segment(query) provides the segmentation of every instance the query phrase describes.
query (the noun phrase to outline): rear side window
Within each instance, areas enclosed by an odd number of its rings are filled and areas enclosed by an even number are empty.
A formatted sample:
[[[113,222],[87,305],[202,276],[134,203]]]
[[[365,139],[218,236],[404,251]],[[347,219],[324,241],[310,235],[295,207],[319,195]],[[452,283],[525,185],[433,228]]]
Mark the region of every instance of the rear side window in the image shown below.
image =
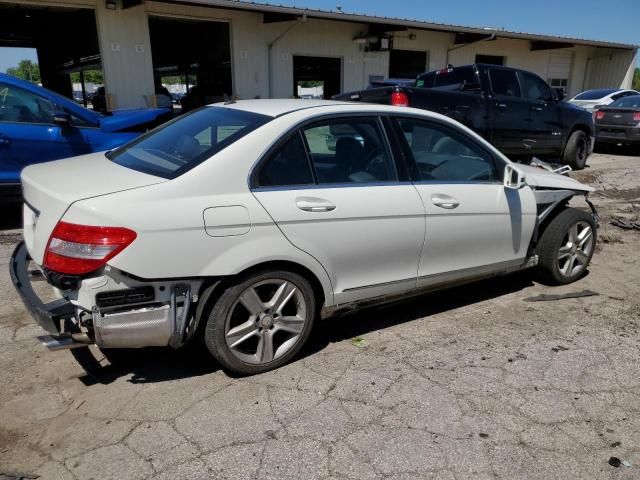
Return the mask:
[[[314,183],[306,151],[300,132],[297,132],[289,139],[270,156],[260,170],[258,176],[257,182],[259,187],[284,186],[306,185]]]
[[[397,180],[396,173],[386,145],[385,139],[378,122],[377,118],[353,118],[355,119],[334,120],[318,123],[303,129],[303,134],[307,143],[311,160],[315,170],[318,184],[388,182]]]
[[[406,146],[411,153],[418,169],[419,180],[424,181],[451,182],[494,182],[499,180],[492,156],[479,145],[455,130],[438,124],[421,120],[406,118],[396,119],[406,141]]]
[[[489,74],[493,93],[497,95],[515,97],[520,97],[521,93],[517,78],[515,71],[498,69],[490,69]]]
[[[272,117],[257,114],[240,110],[221,107],[205,107],[189,113],[170,122],[107,154],[108,158],[118,164],[135,170],[169,179],[174,178],[191,169],[259,127],[270,121]]]

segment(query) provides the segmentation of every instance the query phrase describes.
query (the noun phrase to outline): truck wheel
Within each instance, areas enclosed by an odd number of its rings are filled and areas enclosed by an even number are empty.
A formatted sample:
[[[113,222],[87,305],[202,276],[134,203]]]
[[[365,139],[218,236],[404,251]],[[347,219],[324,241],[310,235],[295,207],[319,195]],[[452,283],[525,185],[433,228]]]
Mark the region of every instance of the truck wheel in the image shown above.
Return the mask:
[[[570,165],[575,170],[581,170],[585,168],[589,152],[588,137],[584,131],[580,130],[575,130],[570,136],[566,144],[563,157],[563,163]]]
[[[207,319],[205,334],[205,342],[212,355],[226,368],[238,374],[247,375],[255,374],[274,369],[286,363],[294,357],[302,347],[311,333],[316,314],[316,301],[312,287],[306,279],[295,273],[284,271],[264,271],[241,279],[227,287],[217,301],[205,315]]]
[[[592,216],[585,212],[572,208],[567,208],[551,220],[542,234],[536,250],[539,256],[539,265],[544,277],[553,284],[561,285],[571,283],[583,276],[594,252],[596,241],[596,226]]]

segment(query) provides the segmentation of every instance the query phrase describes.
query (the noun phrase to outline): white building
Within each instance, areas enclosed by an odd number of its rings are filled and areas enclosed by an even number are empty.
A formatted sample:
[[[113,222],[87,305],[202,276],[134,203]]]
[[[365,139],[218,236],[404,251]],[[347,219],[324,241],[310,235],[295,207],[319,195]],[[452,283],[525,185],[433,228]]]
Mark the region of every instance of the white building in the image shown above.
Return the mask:
[[[138,107],[154,104],[155,85],[166,75],[189,75],[191,85],[197,83],[200,93],[213,101],[226,95],[241,98],[292,97],[311,80],[315,86],[321,82],[325,96],[365,87],[371,80],[392,77],[413,77],[418,73],[452,65],[495,62],[536,72],[555,86],[566,86],[570,96],[589,87],[630,87],[637,49],[634,45],[440,24],[409,20],[258,4],[236,0],[189,0],[188,4],[170,1],[128,0],[0,0],[0,33],[18,29],[11,41],[0,37],[0,45],[21,45],[15,38],[24,38],[24,45],[38,48],[44,85],[62,91],[66,90],[64,78],[69,72],[98,65],[102,68],[111,108]]]

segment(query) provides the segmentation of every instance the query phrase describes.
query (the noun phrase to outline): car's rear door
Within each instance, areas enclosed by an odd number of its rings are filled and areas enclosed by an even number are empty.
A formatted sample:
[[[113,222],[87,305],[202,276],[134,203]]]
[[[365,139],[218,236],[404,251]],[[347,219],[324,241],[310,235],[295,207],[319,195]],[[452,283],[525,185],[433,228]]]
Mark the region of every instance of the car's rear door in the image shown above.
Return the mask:
[[[424,238],[424,210],[421,199],[413,185],[399,174],[389,147],[381,119],[372,114],[365,116],[324,118],[290,132],[267,155],[252,174],[252,191],[292,244],[316,258],[330,275],[337,304],[415,288],[418,261]]]
[[[519,190],[505,189],[501,180],[504,165],[492,156],[491,152],[469,135],[451,126],[415,117],[395,117],[396,136],[403,145],[403,150],[409,162],[413,162],[415,184],[426,209],[426,234],[418,271],[418,286],[427,286],[502,270],[522,263],[526,256],[536,217],[536,201],[529,186]]]

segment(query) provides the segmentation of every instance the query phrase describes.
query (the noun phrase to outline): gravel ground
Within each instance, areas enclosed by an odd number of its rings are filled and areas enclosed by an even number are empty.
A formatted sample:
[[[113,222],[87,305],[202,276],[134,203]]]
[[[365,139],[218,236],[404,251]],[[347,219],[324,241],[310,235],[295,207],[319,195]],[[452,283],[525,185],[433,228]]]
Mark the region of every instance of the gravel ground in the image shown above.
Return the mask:
[[[599,188],[594,198],[602,217],[601,241],[588,275],[575,284],[554,289],[535,282],[527,272],[322,322],[300,359],[278,370],[249,378],[231,378],[202,351],[143,350],[134,352],[125,368],[106,365],[101,373],[89,377],[74,362],[68,351],[48,353],[34,340],[41,332],[28,316],[9,282],[8,259],[21,233],[9,230],[0,235],[0,283],[5,298],[0,307],[0,472],[34,473],[45,479],[354,479],[635,479],[640,478],[640,232],[623,230],[608,224],[612,216],[636,219],[640,213],[640,157],[593,155],[590,168],[572,175]],[[587,289],[599,292],[598,296],[529,304],[522,299],[543,293],[568,293]],[[608,465],[611,456],[629,462],[631,467]],[[3,223],[13,215],[3,206]]]

